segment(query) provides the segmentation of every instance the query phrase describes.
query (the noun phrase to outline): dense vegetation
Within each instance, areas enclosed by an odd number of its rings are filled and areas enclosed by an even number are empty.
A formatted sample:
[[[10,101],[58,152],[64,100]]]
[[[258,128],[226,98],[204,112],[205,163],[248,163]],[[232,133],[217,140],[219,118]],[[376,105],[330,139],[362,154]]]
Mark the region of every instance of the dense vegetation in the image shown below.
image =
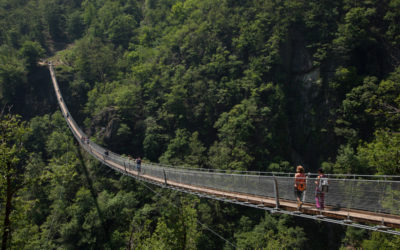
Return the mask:
[[[57,108],[47,69],[38,65],[39,60],[51,57],[56,65],[58,79],[66,101],[74,117],[93,139],[118,153],[142,157],[146,160],[190,167],[266,171],[294,171],[294,165],[303,164],[308,172],[322,167],[329,173],[400,174],[400,0],[369,1],[281,0],[43,0],[0,0],[0,103],[2,110],[0,119],[0,187],[1,202],[0,209],[2,249],[219,249],[231,249],[234,245],[241,249],[283,249],[361,247],[368,249],[390,249],[400,245],[399,237],[274,215],[155,188],[122,176],[103,166],[79,150]]]

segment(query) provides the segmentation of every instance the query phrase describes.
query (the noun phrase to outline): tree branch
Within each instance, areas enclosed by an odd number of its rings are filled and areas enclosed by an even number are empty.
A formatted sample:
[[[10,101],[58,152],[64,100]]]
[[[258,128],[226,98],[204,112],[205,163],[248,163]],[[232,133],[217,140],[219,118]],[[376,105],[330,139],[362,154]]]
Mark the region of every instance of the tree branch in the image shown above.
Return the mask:
[[[386,103],[384,103],[380,105],[387,109],[391,111],[389,113],[393,114],[394,113],[400,113],[400,109]]]

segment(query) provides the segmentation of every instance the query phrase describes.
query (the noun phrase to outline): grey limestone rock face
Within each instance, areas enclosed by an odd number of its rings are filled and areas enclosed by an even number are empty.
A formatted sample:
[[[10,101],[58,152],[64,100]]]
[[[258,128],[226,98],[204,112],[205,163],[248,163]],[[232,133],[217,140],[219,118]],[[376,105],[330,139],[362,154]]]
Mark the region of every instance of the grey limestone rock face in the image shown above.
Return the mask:
[[[99,114],[95,115],[91,121],[91,122],[88,133],[91,136],[96,135],[101,138],[103,138],[104,142],[111,142],[116,134],[118,129],[121,122],[118,113],[116,109],[112,107],[110,107],[103,109]]]
[[[290,120],[288,122],[288,138],[290,146],[289,153],[293,161],[303,163],[307,165],[314,165],[315,155],[320,155],[320,152],[315,151],[321,143],[321,136],[314,136],[326,127],[328,121],[321,117],[327,117],[328,105],[326,96],[326,83],[329,76],[325,73],[321,71],[321,66],[314,63],[313,52],[307,45],[307,41],[303,34],[299,31],[290,31],[287,39],[281,49],[282,54],[281,56],[283,65],[288,77],[285,80],[285,93],[288,101],[286,108]]]

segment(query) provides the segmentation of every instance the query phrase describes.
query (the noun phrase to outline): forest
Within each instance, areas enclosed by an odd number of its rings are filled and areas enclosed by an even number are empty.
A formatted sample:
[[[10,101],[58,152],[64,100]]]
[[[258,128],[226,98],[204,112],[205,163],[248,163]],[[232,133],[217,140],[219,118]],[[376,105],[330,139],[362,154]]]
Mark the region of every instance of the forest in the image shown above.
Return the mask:
[[[294,172],[297,165],[303,165],[308,173],[321,168],[327,173],[340,173],[400,176],[400,0],[307,0],[0,0],[0,225],[1,249],[299,249],[398,249],[400,240],[397,236],[277,214],[206,199],[153,186],[122,175],[103,165],[82,151],[70,131],[58,107],[46,62],[53,61],[64,99],[76,121],[94,141],[119,154],[143,158],[144,162],[156,162],[189,168],[261,171]]]

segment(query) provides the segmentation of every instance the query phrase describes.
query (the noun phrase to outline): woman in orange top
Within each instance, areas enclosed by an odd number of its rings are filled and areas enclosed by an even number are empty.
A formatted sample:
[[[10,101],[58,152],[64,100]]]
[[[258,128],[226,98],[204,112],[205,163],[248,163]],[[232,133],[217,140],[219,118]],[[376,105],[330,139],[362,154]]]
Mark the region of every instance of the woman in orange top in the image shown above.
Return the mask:
[[[303,203],[301,199],[304,191],[306,188],[306,177],[304,172],[305,172],[303,167],[299,165],[296,169],[295,179],[294,188],[295,194],[297,201],[297,208],[300,209]]]

